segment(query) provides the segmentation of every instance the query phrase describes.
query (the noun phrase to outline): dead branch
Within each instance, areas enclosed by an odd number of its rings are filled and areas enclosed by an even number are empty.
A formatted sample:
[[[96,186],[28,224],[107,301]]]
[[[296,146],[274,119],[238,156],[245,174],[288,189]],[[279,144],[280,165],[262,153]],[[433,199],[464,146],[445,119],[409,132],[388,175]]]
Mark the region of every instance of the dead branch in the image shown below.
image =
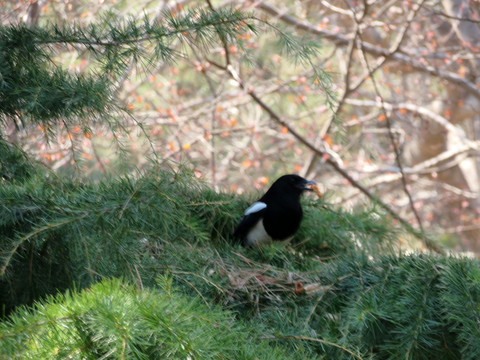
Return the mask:
[[[361,47],[363,47],[364,51],[372,55],[386,57],[392,60],[405,64],[418,71],[446,80],[463,88],[478,99],[480,99],[480,89],[475,84],[459,75],[450,71],[442,70],[436,67],[430,65],[426,65],[421,63],[405,53],[399,52],[392,54],[390,50],[368,43],[362,42]],[[317,28],[307,22],[299,20],[292,16],[282,13],[276,8],[263,1],[257,4],[256,7],[274,16],[288,24],[293,26],[298,29],[317,35],[332,42],[338,46],[348,46],[353,35],[349,36],[342,35],[337,33]]]

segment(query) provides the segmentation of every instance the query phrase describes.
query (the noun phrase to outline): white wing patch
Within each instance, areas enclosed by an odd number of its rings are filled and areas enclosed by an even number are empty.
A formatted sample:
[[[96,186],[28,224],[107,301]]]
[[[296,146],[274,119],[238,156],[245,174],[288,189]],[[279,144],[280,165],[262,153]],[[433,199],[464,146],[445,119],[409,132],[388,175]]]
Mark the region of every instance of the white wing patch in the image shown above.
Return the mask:
[[[252,205],[245,210],[244,216],[260,211],[266,208],[268,206],[263,202],[258,201],[258,202],[253,203]]]

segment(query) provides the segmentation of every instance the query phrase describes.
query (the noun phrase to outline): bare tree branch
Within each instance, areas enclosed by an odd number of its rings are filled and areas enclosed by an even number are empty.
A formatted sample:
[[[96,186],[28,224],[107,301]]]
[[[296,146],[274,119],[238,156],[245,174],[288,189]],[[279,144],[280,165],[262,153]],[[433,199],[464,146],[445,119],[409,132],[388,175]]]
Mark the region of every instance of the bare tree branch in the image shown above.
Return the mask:
[[[389,135],[393,149],[395,154],[396,162],[399,168],[403,189],[408,198],[411,210],[415,217],[418,225],[422,234],[424,234],[423,225],[419,214],[415,207],[415,205],[411,194],[408,188],[407,180],[403,169],[403,165],[400,158],[400,152],[392,130],[390,118],[383,103],[383,97],[382,97],[368,61],[363,44],[361,31],[358,28],[359,23],[356,16],[355,18],[356,24],[357,24],[357,31],[359,34],[359,45],[364,62],[368,72],[376,94],[378,99],[380,99],[381,107],[383,113],[385,117]],[[425,0],[421,0],[414,8],[407,17],[407,21],[404,26],[392,48],[391,55],[393,55],[399,49],[409,27],[411,23],[421,8]],[[431,242],[423,236],[423,240],[426,246],[429,248],[431,247]]]
[[[448,81],[461,87],[480,100],[480,89],[477,85],[455,73],[439,69],[430,65],[423,64],[405,53],[399,52],[390,55],[390,50],[364,42],[361,45],[367,53],[377,56],[389,57],[390,60],[396,61],[407,65],[416,70]],[[325,30],[320,29],[304,21],[301,21],[292,16],[284,14],[274,7],[263,1],[257,4],[258,8],[297,28],[319,36],[332,42],[338,46],[348,46],[353,35],[347,36]]]

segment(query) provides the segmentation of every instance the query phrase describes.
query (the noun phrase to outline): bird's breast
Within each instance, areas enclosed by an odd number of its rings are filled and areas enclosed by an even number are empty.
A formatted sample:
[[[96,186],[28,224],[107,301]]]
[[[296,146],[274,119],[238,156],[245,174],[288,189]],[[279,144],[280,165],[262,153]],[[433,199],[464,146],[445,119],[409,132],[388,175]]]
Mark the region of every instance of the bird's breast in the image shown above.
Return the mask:
[[[273,211],[266,213],[263,222],[264,227],[268,235],[274,240],[278,240],[283,241],[293,236],[298,229],[300,225],[302,217],[302,210],[300,206],[291,206],[287,208],[281,207],[276,207]]]

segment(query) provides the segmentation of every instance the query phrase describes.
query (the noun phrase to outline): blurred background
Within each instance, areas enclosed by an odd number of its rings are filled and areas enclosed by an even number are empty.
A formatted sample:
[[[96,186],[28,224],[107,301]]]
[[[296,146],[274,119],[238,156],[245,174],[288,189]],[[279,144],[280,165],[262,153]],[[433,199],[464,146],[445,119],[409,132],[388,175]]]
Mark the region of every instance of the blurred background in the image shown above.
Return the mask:
[[[158,63],[145,71],[132,59],[126,71],[117,79],[115,104],[121,109],[117,121],[126,132],[116,132],[99,119],[93,120],[88,129],[59,122],[52,136],[45,135],[52,130],[32,123],[20,126],[12,119],[6,119],[4,126],[5,137],[60,174],[99,180],[106,176],[115,176],[145,168],[152,158],[169,166],[189,164],[195,168],[195,174],[218,190],[237,193],[263,191],[282,173],[296,173],[320,183],[329,202],[347,209],[372,201],[358,186],[376,196],[414,227],[435,235],[447,247],[479,254],[480,250],[479,161],[480,137],[480,2],[464,0],[418,1],[397,0],[211,1],[121,0],[13,1],[0,1],[0,20],[3,25],[26,23],[32,25],[75,23],[86,26],[106,14],[120,18],[156,17],[160,23],[166,14],[174,16],[190,9],[235,8],[253,14],[260,25],[264,19],[281,31],[301,38],[319,48],[314,62],[307,64],[297,61],[275,40],[270,26],[238,36],[243,48],[221,43],[210,44],[210,52],[204,55],[179,40],[177,50],[181,56],[176,62]],[[95,65],[87,52],[68,46],[55,45],[56,62],[72,73],[95,73]]]

